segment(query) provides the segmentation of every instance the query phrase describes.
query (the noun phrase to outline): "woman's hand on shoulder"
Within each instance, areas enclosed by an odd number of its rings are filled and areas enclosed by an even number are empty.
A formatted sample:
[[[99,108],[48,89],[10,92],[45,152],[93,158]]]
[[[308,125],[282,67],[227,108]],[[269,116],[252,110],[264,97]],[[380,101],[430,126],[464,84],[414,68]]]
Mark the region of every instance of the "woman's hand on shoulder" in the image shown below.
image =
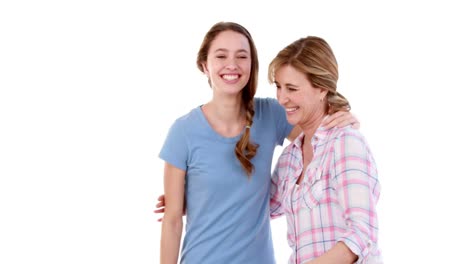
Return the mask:
[[[359,129],[360,127],[360,123],[358,119],[350,112],[346,111],[340,111],[331,115],[322,122],[322,125],[327,129],[329,129],[335,127],[344,127],[350,125],[355,129]]]

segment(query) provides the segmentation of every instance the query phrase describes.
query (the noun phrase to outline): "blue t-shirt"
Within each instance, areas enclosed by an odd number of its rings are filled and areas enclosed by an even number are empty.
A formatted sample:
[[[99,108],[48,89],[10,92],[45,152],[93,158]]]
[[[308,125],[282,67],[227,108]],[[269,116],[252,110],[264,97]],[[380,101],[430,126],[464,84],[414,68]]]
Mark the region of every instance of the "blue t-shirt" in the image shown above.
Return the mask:
[[[181,255],[181,263],[195,264],[226,263],[275,263],[270,229],[269,212],[269,195],[272,158],[275,147],[281,145],[293,127],[287,123],[284,109],[273,98],[255,98],[255,113],[251,131],[251,140],[259,145],[256,156],[251,160],[255,167],[250,180],[235,155],[235,146],[242,135],[230,138],[223,137],[213,130],[202,112],[201,107],[197,107],[187,114],[177,119],[171,127],[159,156],[171,165],[186,171],[186,181],[185,190],[187,211],[186,226]]]

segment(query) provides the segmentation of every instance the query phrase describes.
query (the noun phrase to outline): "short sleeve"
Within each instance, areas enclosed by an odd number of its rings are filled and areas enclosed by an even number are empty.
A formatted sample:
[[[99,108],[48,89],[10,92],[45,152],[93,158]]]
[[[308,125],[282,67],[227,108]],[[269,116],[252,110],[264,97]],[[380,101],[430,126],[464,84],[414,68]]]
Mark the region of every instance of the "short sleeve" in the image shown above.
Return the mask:
[[[166,139],[160,152],[159,157],[163,160],[176,167],[185,171],[187,171],[189,151],[186,130],[184,129],[183,122],[179,119],[173,123],[167,135]]]

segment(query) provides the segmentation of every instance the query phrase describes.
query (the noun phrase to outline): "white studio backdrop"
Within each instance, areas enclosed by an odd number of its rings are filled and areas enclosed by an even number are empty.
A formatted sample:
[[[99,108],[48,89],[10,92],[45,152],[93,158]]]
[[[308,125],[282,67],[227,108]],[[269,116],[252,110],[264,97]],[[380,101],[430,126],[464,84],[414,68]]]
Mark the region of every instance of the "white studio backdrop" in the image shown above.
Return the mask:
[[[461,263],[465,258],[463,240],[468,234],[463,227],[468,221],[464,213],[466,206],[466,137],[464,96],[467,85],[466,73],[468,60],[466,26],[468,21],[462,1],[274,1],[261,2],[247,1],[225,2],[218,1],[3,1],[0,9],[0,263],[159,263],[160,225],[152,212],[158,195],[163,193],[162,180],[163,164],[158,155],[169,126],[179,116],[210,99],[210,91],[205,78],[195,67],[196,54],[205,32],[217,21],[234,21],[248,27],[256,42],[260,58],[259,97],[275,97],[275,89],[267,83],[266,66],[279,50],[299,37],[314,35],[325,38],[335,51],[340,67],[339,89],[351,102],[353,113],[361,120],[361,129],[369,142],[379,167],[382,193],[378,206],[381,226],[380,243],[386,263]],[[286,242],[285,218],[272,221],[275,250],[278,263],[286,263],[290,250]]]

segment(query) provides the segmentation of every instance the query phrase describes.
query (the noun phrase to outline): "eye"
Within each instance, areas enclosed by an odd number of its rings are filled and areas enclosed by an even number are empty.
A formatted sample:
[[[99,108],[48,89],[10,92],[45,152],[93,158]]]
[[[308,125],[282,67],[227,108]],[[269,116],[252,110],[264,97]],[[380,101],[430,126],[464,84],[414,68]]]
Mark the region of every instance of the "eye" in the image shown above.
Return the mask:
[[[237,57],[240,59],[248,59],[248,56],[244,55],[242,55]]]
[[[297,91],[298,89],[290,87],[286,88],[290,91]]]
[[[227,57],[224,55],[216,55],[216,58],[223,59]]]

